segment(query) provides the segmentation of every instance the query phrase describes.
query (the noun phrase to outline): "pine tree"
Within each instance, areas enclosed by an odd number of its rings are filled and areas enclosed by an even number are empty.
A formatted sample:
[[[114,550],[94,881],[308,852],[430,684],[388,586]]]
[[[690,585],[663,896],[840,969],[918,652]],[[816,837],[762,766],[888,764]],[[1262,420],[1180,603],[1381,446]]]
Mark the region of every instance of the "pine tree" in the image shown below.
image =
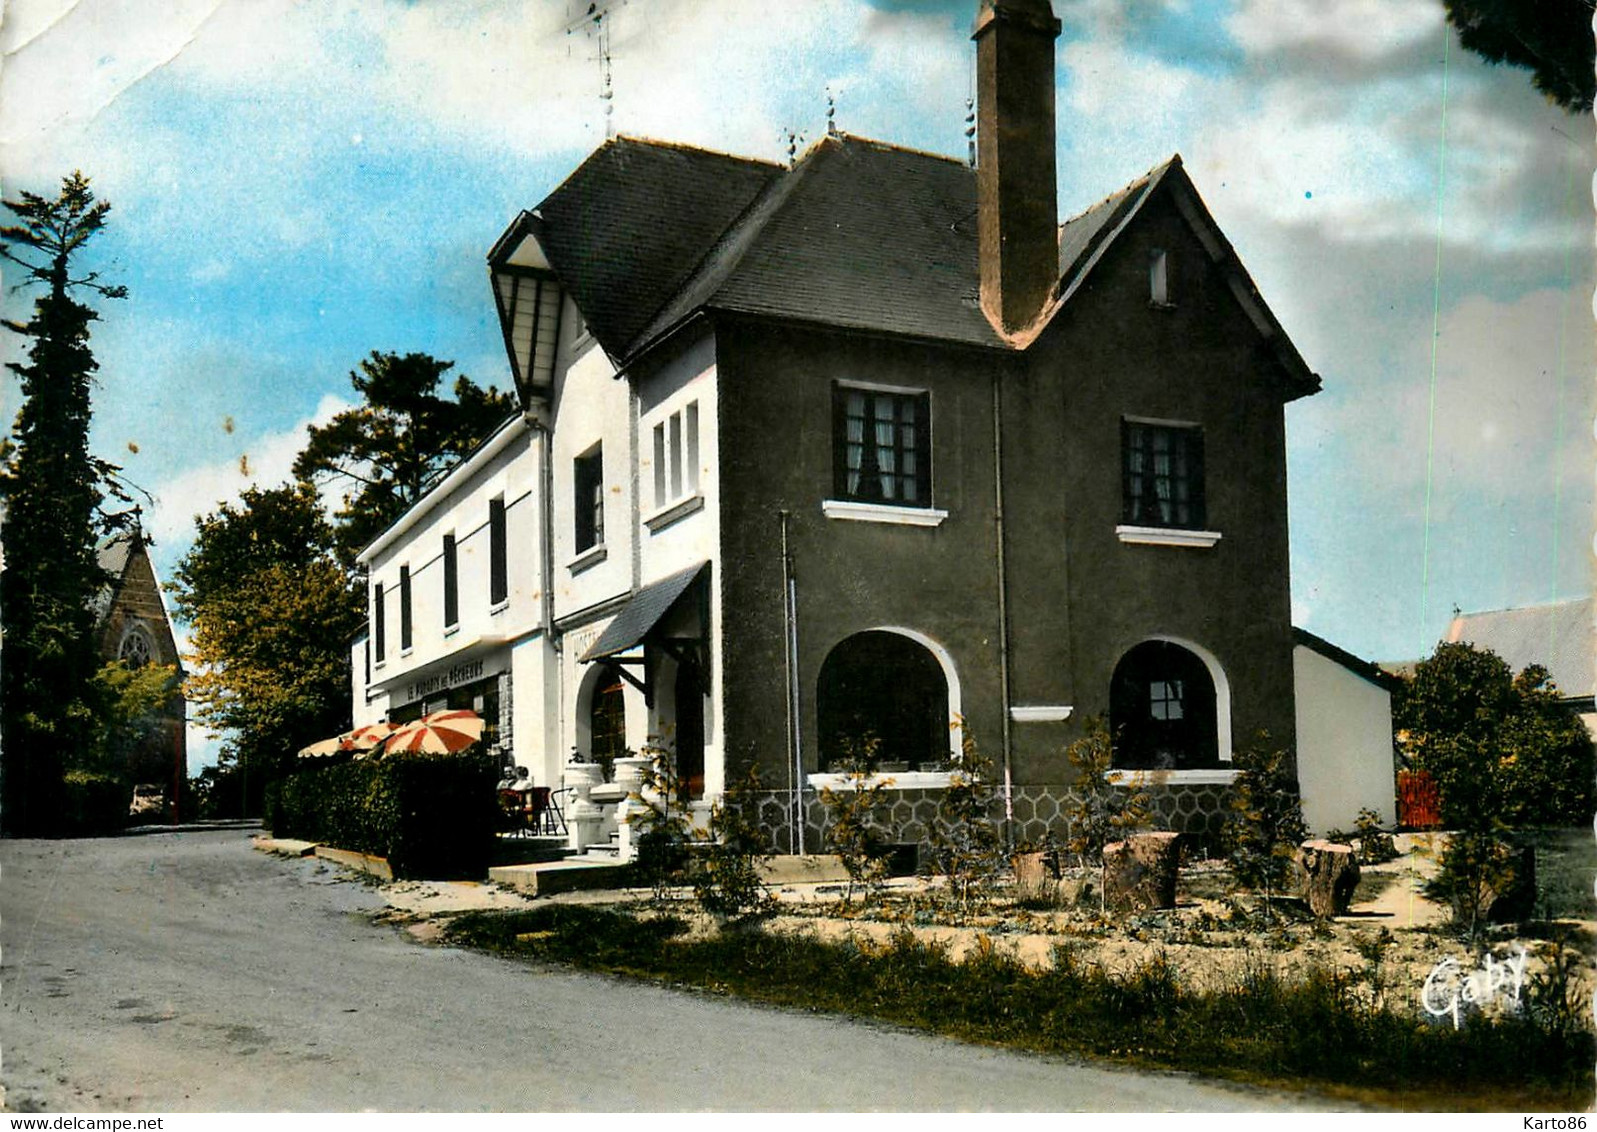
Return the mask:
[[[99,664],[92,639],[92,600],[103,581],[93,552],[103,486],[116,469],[90,456],[91,384],[97,365],[90,349],[90,325],[99,316],[76,297],[86,292],[106,298],[124,298],[125,288],[100,284],[97,273],[75,274],[73,260],[104,225],[109,203],[95,200],[86,177],[76,172],[63,179],[61,195],[52,200],[26,192],[2,203],[21,223],[0,228],[0,255],[22,267],[23,284],[43,286],[28,323],[4,322],[6,328],[30,339],[26,362],[7,363],[20,380],[22,402],[0,472],[0,495],[5,505],[5,572],[0,591],[0,627],[4,636],[4,663],[0,667],[0,828],[13,835],[48,831],[59,815],[63,766],[93,744],[97,704],[92,682]]]

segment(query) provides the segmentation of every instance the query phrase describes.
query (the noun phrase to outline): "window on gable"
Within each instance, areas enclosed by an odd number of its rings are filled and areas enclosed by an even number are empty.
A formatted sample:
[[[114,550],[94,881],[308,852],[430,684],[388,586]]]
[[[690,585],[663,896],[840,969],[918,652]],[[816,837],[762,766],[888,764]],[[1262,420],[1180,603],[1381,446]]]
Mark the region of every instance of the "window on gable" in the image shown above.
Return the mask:
[[[442,570],[443,576],[443,600],[444,622],[446,627],[456,626],[459,622],[458,566],[456,538],[452,532],[443,536]]]
[[[1161,425],[1127,420],[1122,422],[1123,482],[1123,522],[1132,525],[1198,529],[1206,523],[1202,431],[1196,426]]]
[[[376,583],[373,588],[372,609],[372,634],[373,648],[376,663],[382,663],[385,656],[385,602],[384,587],[382,583]]]
[[[402,653],[410,650],[413,644],[412,629],[412,593],[410,569],[408,564],[400,566],[400,645]]]
[[[930,396],[928,392],[868,389],[839,385],[834,386],[834,491],[839,499],[917,507],[931,506]]]
[[[504,498],[500,496],[490,500],[489,527],[490,549],[490,605],[497,606],[508,599],[508,569],[506,515]]]
[[[596,444],[591,450],[574,460],[574,524],[575,550],[580,553],[602,544],[604,540],[604,493],[602,447]]]
[[[1169,281],[1169,254],[1163,249],[1156,249],[1151,253],[1149,270],[1150,284],[1150,301],[1153,306],[1164,307],[1172,305]]]
[[[654,474],[654,503],[657,510],[698,492],[699,468],[699,420],[698,403],[694,401],[655,425],[653,430]]]

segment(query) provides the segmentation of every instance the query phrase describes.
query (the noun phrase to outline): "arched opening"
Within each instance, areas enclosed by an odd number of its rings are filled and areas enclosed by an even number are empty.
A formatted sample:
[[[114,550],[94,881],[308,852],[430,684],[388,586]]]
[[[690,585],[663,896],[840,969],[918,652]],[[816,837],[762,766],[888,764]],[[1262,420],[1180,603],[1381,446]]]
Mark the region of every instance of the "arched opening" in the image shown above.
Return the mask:
[[[141,625],[136,624],[127,630],[119,645],[118,658],[131,668],[137,668],[152,662],[154,655],[154,646],[148,631]]]
[[[821,766],[830,769],[860,750],[860,745],[874,737],[878,762],[884,770],[912,771],[934,769],[945,765],[950,751],[950,688],[941,660],[924,644],[898,632],[871,630],[848,637],[833,648],[821,667],[817,695]]]
[[[626,755],[627,737],[624,685],[618,673],[609,666],[601,666],[593,677],[587,714],[589,757],[603,768],[605,782],[614,780],[614,759]]]
[[[1220,767],[1220,712],[1215,680],[1205,659],[1185,646],[1169,640],[1149,640],[1135,646],[1123,656],[1112,674],[1110,719],[1113,736],[1113,766],[1130,769],[1177,770]]]

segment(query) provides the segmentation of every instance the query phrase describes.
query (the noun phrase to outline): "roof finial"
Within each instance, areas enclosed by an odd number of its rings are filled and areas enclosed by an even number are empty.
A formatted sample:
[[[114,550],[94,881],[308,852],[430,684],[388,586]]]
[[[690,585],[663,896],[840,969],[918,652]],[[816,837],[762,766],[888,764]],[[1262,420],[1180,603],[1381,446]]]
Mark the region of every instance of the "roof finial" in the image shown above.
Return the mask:
[[[829,84],[826,89],[826,127],[827,135],[833,137],[839,136],[835,120],[836,108],[835,96]]]
[[[781,134],[787,144],[787,154],[789,167],[796,164],[796,157],[799,147],[806,139],[803,131],[796,131],[791,128],[785,128]]]

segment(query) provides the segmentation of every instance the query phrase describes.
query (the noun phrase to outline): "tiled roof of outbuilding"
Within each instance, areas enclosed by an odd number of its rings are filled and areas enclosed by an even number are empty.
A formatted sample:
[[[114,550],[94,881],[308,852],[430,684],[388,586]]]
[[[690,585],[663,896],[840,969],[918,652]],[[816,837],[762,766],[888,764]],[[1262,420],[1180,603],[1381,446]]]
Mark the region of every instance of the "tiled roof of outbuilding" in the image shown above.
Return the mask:
[[[1496,653],[1517,672],[1534,663],[1546,668],[1562,695],[1573,699],[1591,696],[1597,683],[1597,668],[1594,664],[1597,637],[1594,633],[1594,599],[1586,598],[1542,605],[1463,614],[1452,621],[1447,639],[1452,642],[1467,642]]]

